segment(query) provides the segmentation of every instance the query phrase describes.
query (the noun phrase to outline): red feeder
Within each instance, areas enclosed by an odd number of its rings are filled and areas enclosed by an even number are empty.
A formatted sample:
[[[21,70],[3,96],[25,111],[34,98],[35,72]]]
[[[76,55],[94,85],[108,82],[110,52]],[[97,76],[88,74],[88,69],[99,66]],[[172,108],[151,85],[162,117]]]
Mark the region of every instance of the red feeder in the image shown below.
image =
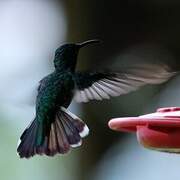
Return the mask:
[[[156,113],[149,114],[137,117],[117,118],[113,119],[109,121],[109,127],[114,130],[128,132],[136,132],[139,143],[143,145],[144,147],[160,151],[176,153],[180,153],[180,107],[170,107],[166,108],[162,108],[158,109]]]

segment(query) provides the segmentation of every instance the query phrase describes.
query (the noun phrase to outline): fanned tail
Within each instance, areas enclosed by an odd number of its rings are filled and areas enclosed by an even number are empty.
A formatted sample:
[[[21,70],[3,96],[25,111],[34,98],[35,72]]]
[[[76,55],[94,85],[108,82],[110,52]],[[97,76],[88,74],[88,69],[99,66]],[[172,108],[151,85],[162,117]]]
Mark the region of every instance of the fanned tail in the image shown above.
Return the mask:
[[[18,153],[21,158],[29,158],[35,155],[36,154],[42,155],[44,154],[48,156],[53,156],[58,153],[62,154],[67,153],[70,149],[72,147],[76,147],[81,146],[82,142],[81,138],[86,137],[84,136],[88,135],[89,130],[86,124],[79,118],[66,109],[62,107],[61,106],[60,111],[58,111],[55,117],[55,121],[50,124],[48,128],[44,129],[40,123],[35,119],[30,125],[23,133],[20,138],[20,142],[18,147],[17,150]]]

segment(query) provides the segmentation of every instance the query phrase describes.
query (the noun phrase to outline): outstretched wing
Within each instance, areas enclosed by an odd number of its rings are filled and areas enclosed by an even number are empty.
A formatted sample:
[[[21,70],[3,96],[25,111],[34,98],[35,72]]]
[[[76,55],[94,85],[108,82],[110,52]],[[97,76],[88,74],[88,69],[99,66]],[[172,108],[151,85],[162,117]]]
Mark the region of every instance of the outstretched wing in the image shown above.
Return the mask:
[[[157,84],[162,83],[166,81],[171,77],[177,73],[178,72],[172,72],[168,66],[163,64],[140,64],[138,65],[132,66],[121,71],[116,73],[110,72],[92,72],[86,73],[88,72],[77,72],[75,75],[76,88],[74,97],[75,101],[80,102],[87,102],[91,100],[96,100],[109,99],[110,97],[117,96],[128,93],[128,92],[133,91],[146,84]]]

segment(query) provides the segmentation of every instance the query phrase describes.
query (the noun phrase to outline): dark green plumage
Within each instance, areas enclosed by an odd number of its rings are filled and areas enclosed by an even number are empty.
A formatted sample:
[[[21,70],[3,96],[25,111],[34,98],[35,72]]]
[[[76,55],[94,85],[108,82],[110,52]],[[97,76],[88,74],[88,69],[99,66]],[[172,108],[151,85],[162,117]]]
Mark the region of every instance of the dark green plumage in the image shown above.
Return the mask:
[[[41,80],[38,89],[38,93],[36,101],[36,116],[28,128],[23,133],[20,139],[20,143],[17,150],[21,158],[22,157],[28,158],[36,154],[52,156],[58,153],[62,154],[68,152],[71,147],[75,147],[81,145],[81,138],[86,136],[88,133],[88,128],[84,122],[66,109],[70,104],[73,98],[74,97],[77,102],[87,102],[91,100],[97,100],[108,99],[112,96],[118,96],[137,89],[137,88],[146,84],[154,84],[161,83],[169,79],[174,73],[170,71],[169,67],[163,64],[142,64],[122,70],[117,73],[111,72],[76,72],[75,69],[77,60],[77,56],[80,48],[90,44],[100,42],[97,40],[90,40],[83,43],[74,43],[66,44],[57,49],[55,53],[54,64],[56,70]]]
[[[43,128],[48,130],[48,128],[53,121],[54,121],[56,113],[58,110],[60,106],[67,107],[69,106],[73,97],[74,82],[72,76],[73,75],[69,72],[63,72],[65,73],[57,72],[56,71],[46,77],[41,82],[38,92],[36,103],[36,120],[42,124],[44,124]],[[43,142],[43,138],[38,144],[39,146]]]

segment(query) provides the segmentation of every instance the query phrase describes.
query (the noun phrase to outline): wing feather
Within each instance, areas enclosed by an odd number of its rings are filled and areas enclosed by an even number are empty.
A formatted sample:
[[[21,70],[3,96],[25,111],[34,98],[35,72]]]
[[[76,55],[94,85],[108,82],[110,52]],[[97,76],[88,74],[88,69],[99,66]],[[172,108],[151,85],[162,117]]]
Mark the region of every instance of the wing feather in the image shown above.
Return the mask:
[[[97,100],[108,99],[111,97],[119,96],[136,90],[140,87],[141,87],[147,84],[158,84],[163,83],[170,79],[173,76],[177,74],[177,72],[173,72],[167,65],[163,64],[140,64],[138,65],[132,66],[128,68],[128,67],[121,71],[116,73],[110,72],[89,72],[91,73],[83,72],[85,73],[81,72],[75,74],[75,80],[76,86],[75,95],[74,97],[77,102],[87,102],[91,100]]]

